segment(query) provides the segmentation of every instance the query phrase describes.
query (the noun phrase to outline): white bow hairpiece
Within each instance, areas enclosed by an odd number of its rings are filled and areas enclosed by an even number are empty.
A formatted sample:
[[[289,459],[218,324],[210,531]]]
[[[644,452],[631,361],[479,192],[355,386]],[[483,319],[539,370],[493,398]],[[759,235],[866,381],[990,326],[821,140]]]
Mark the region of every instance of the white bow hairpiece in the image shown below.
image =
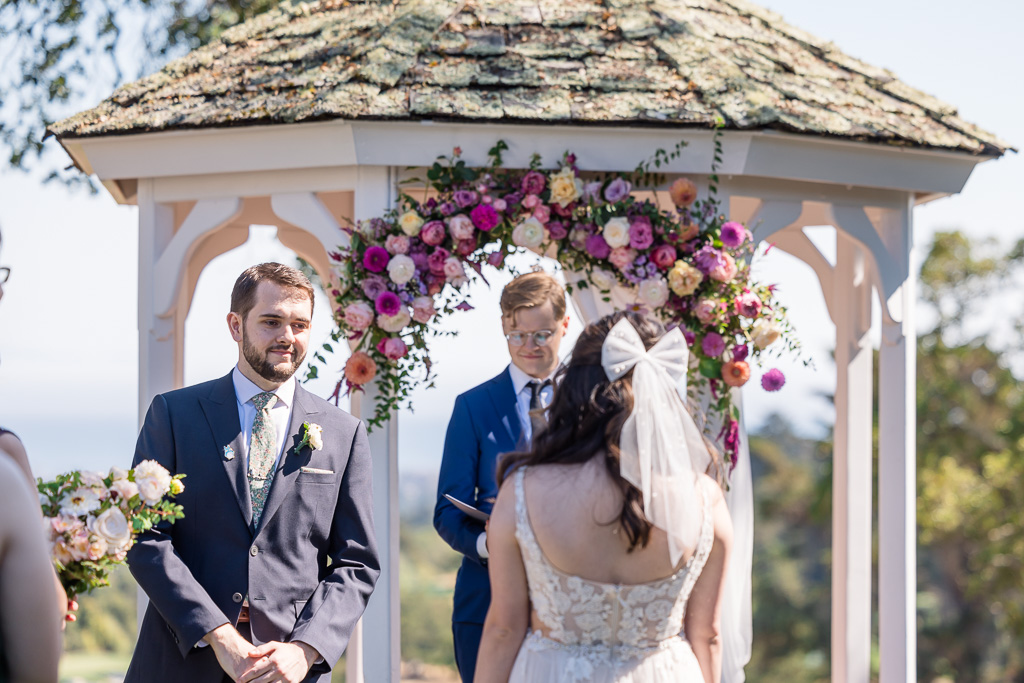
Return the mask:
[[[680,394],[685,391],[689,352],[684,336],[678,328],[666,333],[648,352],[636,329],[624,317],[614,325],[602,345],[602,365],[609,380],[617,380],[633,369],[632,387],[634,396],[633,410],[623,426],[620,437],[620,475],[642,492],[645,516],[656,527],[668,533],[671,564],[677,565],[685,549],[696,547],[702,516],[697,488],[697,474],[706,470],[711,459],[701,435]]]

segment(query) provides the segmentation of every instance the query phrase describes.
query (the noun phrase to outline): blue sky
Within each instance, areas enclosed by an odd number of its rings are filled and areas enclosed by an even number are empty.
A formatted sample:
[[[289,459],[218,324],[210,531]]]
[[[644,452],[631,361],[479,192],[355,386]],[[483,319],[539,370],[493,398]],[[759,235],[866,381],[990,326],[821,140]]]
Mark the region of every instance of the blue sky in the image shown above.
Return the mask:
[[[117,206],[105,193],[93,198],[55,185],[41,185],[34,176],[0,170],[0,223],[5,237],[0,262],[14,270],[0,306],[0,424],[21,434],[37,474],[49,476],[73,467],[99,469],[130,462],[137,428],[136,209]],[[831,41],[851,55],[894,71],[902,80],[960,108],[961,115],[1020,147],[1024,142],[1024,90],[1017,85],[1024,68],[1019,32],[1024,20],[1022,4],[1009,0],[962,3],[864,0],[855,4],[793,0],[770,0],[760,3],[783,15],[788,22]],[[434,343],[440,376],[436,390],[416,392],[414,414],[403,414],[400,421],[401,464],[404,470],[436,471],[451,405],[457,394],[498,372],[507,363],[496,312],[501,282],[492,281],[493,289],[478,288],[472,299],[477,308],[452,321],[460,337]],[[782,364],[791,382],[776,396],[752,387],[745,398],[748,420],[756,426],[775,410],[781,412],[805,434],[820,434],[832,418],[830,406],[820,395],[835,388],[830,353],[834,331],[810,270],[781,254],[760,264],[762,279],[777,282],[817,371]],[[211,263],[201,278],[186,332],[186,382],[191,383],[222,375],[230,369],[236,352],[223,324],[231,283],[242,268],[263,260],[292,258],[274,240],[273,228],[254,228],[249,243]],[[1008,243],[1024,234],[1016,199],[1024,185],[1024,161],[1012,152],[1004,159],[979,165],[961,195],[920,207],[915,214],[917,243],[923,247],[935,230],[953,227]],[[314,338],[323,339],[330,327],[323,314],[314,321]],[[312,389],[326,396],[334,386],[324,381]]]

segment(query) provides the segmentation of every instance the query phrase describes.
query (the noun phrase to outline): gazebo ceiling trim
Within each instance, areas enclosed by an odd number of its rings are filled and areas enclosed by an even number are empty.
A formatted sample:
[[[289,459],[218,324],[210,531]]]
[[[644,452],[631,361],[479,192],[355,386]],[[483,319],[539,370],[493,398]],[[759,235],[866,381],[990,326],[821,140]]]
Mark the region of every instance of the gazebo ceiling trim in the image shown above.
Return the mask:
[[[849,57],[832,45],[783,22],[781,17],[742,0],[398,0],[394,2],[325,0],[314,4],[286,4],[225,32],[220,39],[171,63],[157,73],[124,86],[94,108],[61,121],[49,129],[66,144],[71,139],[189,129],[301,123],[328,119],[369,120],[449,119],[455,121],[618,126],[707,127],[720,117],[731,130],[774,130],[890,145],[952,150],[990,156],[1003,154],[1011,146],[958,117],[955,108],[901,82],[890,72]]]

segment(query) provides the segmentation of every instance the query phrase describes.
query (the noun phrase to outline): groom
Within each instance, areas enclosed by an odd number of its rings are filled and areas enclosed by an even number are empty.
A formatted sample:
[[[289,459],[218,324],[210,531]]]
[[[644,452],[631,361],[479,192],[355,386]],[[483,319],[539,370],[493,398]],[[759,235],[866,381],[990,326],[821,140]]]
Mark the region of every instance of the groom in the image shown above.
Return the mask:
[[[309,341],[314,289],[302,272],[276,263],[265,263],[243,271],[232,290],[228,327],[239,348],[237,366],[223,378],[155,396],[138,439],[133,465],[152,458],[174,473],[186,473],[184,492],[175,499],[184,506],[185,519],[142,534],[128,555],[129,568],[150,599],[126,679],[127,683],[221,683],[225,681],[330,681],[330,669],[342,655],[354,626],[362,614],[379,573],[371,512],[371,461],[365,428],[360,421],[299,387],[293,375],[303,361]]]
[[[512,363],[497,376],[459,396],[456,400],[446,437],[440,471],[434,525],[440,535],[453,549],[465,555],[457,576],[454,594],[453,631],[456,663],[463,683],[472,683],[482,630],[491,595],[486,561],[488,556],[484,524],[463,513],[445,498],[445,493],[489,513],[497,494],[496,465],[501,454],[529,447],[534,432],[543,426],[542,412],[552,401],[552,378],[559,363],[558,348],[568,326],[565,292],[560,283],[546,272],[532,272],[517,277],[504,288],[500,301],[502,325]]]

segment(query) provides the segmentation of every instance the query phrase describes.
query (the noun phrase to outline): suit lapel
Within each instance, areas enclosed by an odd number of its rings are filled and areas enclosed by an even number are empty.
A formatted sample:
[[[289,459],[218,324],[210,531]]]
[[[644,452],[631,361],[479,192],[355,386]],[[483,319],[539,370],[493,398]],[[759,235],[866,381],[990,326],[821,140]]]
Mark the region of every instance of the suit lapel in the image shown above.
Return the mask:
[[[492,380],[488,388],[488,393],[499,419],[503,424],[508,435],[514,447],[518,448],[522,429],[516,408],[516,398],[510,372],[507,367],[504,372]]]
[[[247,525],[252,526],[252,509],[247,476],[247,461],[243,433],[239,421],[237,401],[230,372],[228,375],[215,383],[214,388],[208,397],[200,399],[200,403],[213,434],[215,445],[215,456],[220,459]]]
[[[298,446],[302,439],[303,422],[316,422],[313,418],[318,412],[313,405],[309,393],[296,383],[293,399],[293,407],[286,442],[286,447],[279,460],[260,522],[260,529],[266,527],[267,523],[290,493],[301,467],[307,464],[311,460],[312,450],[308,444],[299,451]]]

